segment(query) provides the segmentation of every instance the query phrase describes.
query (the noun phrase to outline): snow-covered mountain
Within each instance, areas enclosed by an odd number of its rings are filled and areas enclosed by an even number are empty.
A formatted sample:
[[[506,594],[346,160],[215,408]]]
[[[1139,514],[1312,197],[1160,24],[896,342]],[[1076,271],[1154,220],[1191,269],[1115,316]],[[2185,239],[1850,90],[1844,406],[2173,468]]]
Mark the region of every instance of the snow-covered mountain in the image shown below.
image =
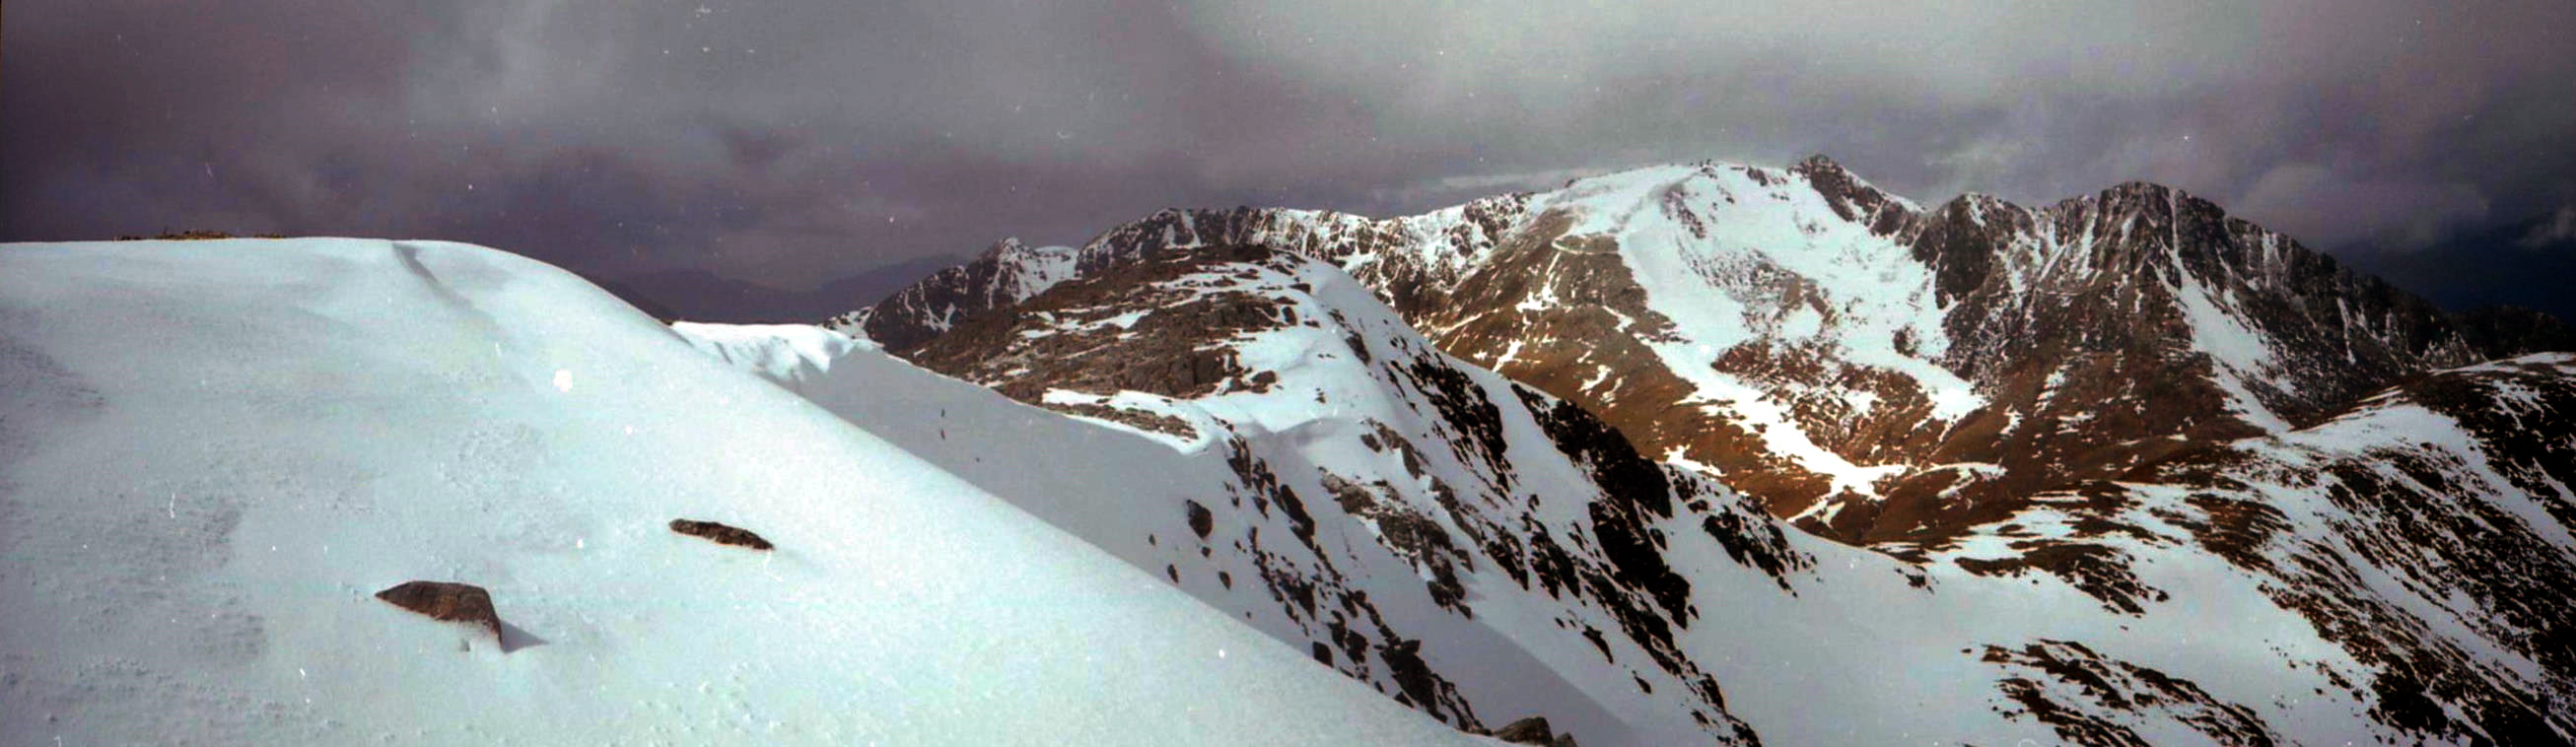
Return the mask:
[[[1167,211],[1114,229],[1082,247],[1016,251],[1046,258],[1046,274],[960,269],[976,293],[949,292],[935,277],[839,329],[870,378],[927,375],[890,357],[981,385],[944,401],[937,416],[997,408],[980,426],[937,425],[902,405],[838,384],[826,406],[863,423],[919,422],[896,440],[1211,602],[1260,622],[1275,638],[1310,646],[1319,638],[1278,609],[1303,583],[1367,590],[1385,619],[1439,619],[1442,614],[1494,630],[1548,670],[1516,678],[1570,682],[1616,719],[1543,713],[1613,742],[1672,733],[1616,682],[1624,655],[1586,662],[1546,653],[1588,606],[1619,619],[1615,598],[1545,597],[1514,573],[1535,555],[1490,540],[1517,510],[1559,547],[1603,548],[1593,559],[1671,573],[1664,597],[1646,588],[1672,635],[1666,675],[1712,677],[1694,712],[1725,715],[1755,738],[1783,744],[1875,743],[1937,737],[1980,743],[2566,742],[2576,734],[2564,704],[2576,672],[2555,648],[2576,585],[2576,433],[2557,399],[2576,379],[2563,356],[2485,360],[2564,343],[2564,325],[2509,311],[2456,317],[2178,191],[2135,183],[2039,209],[1970,194],[1933,210],[1884,193],[1819,158],[1785,171],[1714,163],[1620,173],[1423,215],[1377,220],[1308,210]],[[1394,564],[1346,560],[1316,548],[1304,575],[1266,572],[1248,601],[1229,565],[1215,587],[1189,573],[1201,547],[1160,543],[1180,527],[1271,528],[1266,506],[1192,499],[1276,484],[1311,508],[1344,487],[1432,485],[1429,499],[1396,493],[1449,538],[1450,560],[1405,551],[1422,534],[1367,507],[1337,517],[1366,531],[1342,550],[1394,556]],[[1589,484],[1529,479],[1528,430],[1491,440],[1410,370],[1419,361],[1484,382],[1484,365],[1510,378],[1508,399],[1479,384],[1505,424],[1527,416],[1557,451],[1594,467]],[[1035,469],[987,448],[1059,419],[1117,431],[1168,449],[1182,460],[1263,465],[1232,476],[1205,467],[1139,469],[1085,450],[1098,438],[1048,425]],[[1506,660],[1399,624],[1364,648],[1416,639],[1438,681],[1457,684],[1458,702],[1412,705],[1485,722],[1528,701],[1450,673],[1444,655]],[[1657,489],[1620,480],[1583,443],[1660,464]],[[1607,500],[1616,513],[1672,495],[1672,512],[1645,512],[1640,531],[1563,504]],[[1434,469],[1332,456],[1398,451],[1454,455]],[[1117,492],[1142,476],[1208,471],[1148,494]],[[1611,648],[1651,641],[1650,626],[1599,627]],[[2428,396],[2450,403],[2422,422],[2389,416]],[[1654,673],[1625,669],[1638,691],[1670,692]],[[1430,593],[1382,594],[1372,584],[1422,585]],[[1387,413],[1440,413],[1428,429]],[[1287,525],[1336,526],[1328,510]],[[1713,739],[1743,740],[1731,727],[1704,729]]]
[[[320,239],[0,246],[0,744],[708,743],[917,744],[1317,744],[1483,743],[1402,707],[886,441],[697,351],[650,318],[565,272],[501,252],[455,244]],[[429,619],[370,597],[411,580],[466,582],[488,589],[499,632]],[[737,524],[775,543],[768,553],[718,545],[666,529],[679,517]]]
[[[1590,744],[1666,744],[1696,725],[1707,741],[1845,745],[1909,741],[2250,744],[2564,739],[2576,729],[2550,707],[2576,673],[2532,646],[2556,618],[2426,587],[2316,584],[2304,575],[2335,567],[2370,578],[2402,578],[2431,566],[2357,548],[2388,545],[2385,528],[2351,529],[2351,543],[2308,547],[2293,533],[2251,537],[2238,525],[2246,511],[2193,498],[2238,482],[2162,475],[2214,451],[2178,453],[2131,470],[2154,484],[2098,481],[2045,493],[1938,538],[1858,548],[1807,536],[1683,463],[1657,468],[1583,410],[1438,352],[1351,277],[1298,251],[1221,246],[1159,250],[1056,285],[1018,304],[974,317],[912,349],[913,367],[868,343],[809,328],[683,327],[712,351],[753,364],[819,402],[1273,634],[1446,719],[1494,720],[1538,712]],[[2426,556],[2478,574],[2537,573],[2533,593],[2575,580],[2564,545],[2509,556],[2464,548],[2481,535],[2454,524]],[[2499,505],[2533,537],[2563,533],[2570,517],[2536,509],[2569,500],[2538,480],[2465,498]],[[1358,657],[1337,645],[1348,627],[1302,623],[1307,595],[1364,601]],[[945,373],[959,378],[945,397],[898,402],[874,389]],[[1558,592],[1538,541],[1564,550],[1584,580]],[[2244,449],[2336,429],[2334,421],[2218,447]],[[2457,461],[2520,447],[2471,439],[2452,444]],[[1408,689],[1391,651],[1418,656],[1426,676]],[[1696,673],[1718,697],[1666,698]],[[2534,372],[2529,387],[2567,386],[2576,371]],[[813,351],[814,358],[747,353],[761,349]],[[1543,695],[1571,686],[1584,700]],[[1449,387],[1447,370],[1475,386]]]
[[[907,351],[955,324],[1072,278],[1173,248],[1242,244],[1282,248],[1342,265],[1444,350],[1597,412],[1654,457],[1698,465],[1809,528],[1854,541],[1935,535],[2012,511],[2029,493],[2067,481],[2107,477],[2175,450],[2304,425],[2359,395],[2423,371],[2537,349],[2566,338],[2525,317],[2457,321],[2425,302],[2179,191],[2136,182],[2035,209],[1972,193],[1932,209],[1881,191],[1821,156],[1785,170],[1714,163],[1641,169],[1574,181],[1559,191],[1489,198],[1424,215],[1387,219],[1288,209],[1170,210],[1110,230],[1080,248],[1007,249],[916,285],[837,327]]]

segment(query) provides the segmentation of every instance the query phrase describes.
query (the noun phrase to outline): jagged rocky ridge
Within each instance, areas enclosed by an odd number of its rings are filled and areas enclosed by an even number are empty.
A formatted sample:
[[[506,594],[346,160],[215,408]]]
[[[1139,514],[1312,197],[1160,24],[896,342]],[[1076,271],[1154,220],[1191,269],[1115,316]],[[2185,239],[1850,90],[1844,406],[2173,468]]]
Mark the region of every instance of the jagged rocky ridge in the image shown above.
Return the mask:
[[[2037,489],[2109,476],[2173,450],[2295,426],[2412,373],[2565,344],[2564,328],[2512,314],[2484,314],[2463,323],[2423,301],[2179,191],[2135,182],[2034,210],[1972,193],[1930,210],[1880,190],[1819,157],[1785,170],[1718,164],[1643,169],[1576,181],[1555,192],[1494,197],[1418,216],[1387,219],[1288,209],[1170,210],[1111,229],[1081,248],[1001,245],[976,262],[926,279],[840,326],[905,351],[955,324],[1059,282],[1174,248],[1248,243],[1293,251],[1343,266],[1443,349],[1597,412],[1651,455],[1699,465],[1811,529],[1852,541],[1926,536],[2006,514]]]
[[[1807,572],[1693,562],[1665,530],[1651,544],[1703,614],[1676,633],[1675,651],[1714,676],[1754,735],[1786,744],[1928,732],[1991,739],[1978,717],[1877,717],[1889,731],[1819,734],[1777,715],[1776,682],[1900,663],[1937,672],[1959,654],[1976,672],[1939,685],[1954,706],[2080,743],[2378,740],[2566,742],[2569,668],[2544,645],[2565,638],[2567,480],[2485,480],[2460,465],[2561,460],[2571,431],[2562,418],[2525,418],[2537,431],[2476,430],[2440,445],[2403,487],[2301,463],[2270,443],[2343,439],[2353,466],[2418,446],[2419,424],[2354,428],[2355,413],[2414,396],[2424,382],[2490,376],[2490,366],[2436,370],[2566,342],[2564,325],[2524,312],[2451,315],[2177,191],[2137,183],[2034,210],[1975,195],[1927,211],[1814,159],[1787,171],[1709,164],[1632,172],[1392,221],[1290,210],[1170,211],[1113,230],[1080,249],[1001,246],[988,257],[1053,268],[1055,280],[986,272],[984,288],[1041,288],[1035,293],[948,294],[936,277],[845,323],[924,363],[1065,412],[1186,438],[1205,424],[1150,404],[1223,398],[1276,386],[1276,365],[1248,365],[1228,341],[1297,317],[1276,303],[1220,303],[1114,290],[1155,281],[1157,260],[1281,263],[1286,253],[1343,267],[1447,352],[1496,367],[1614,425],[1674,478],[1715,473],[1807,528],[1884,552],[1884,556],[1785,535]],[[1963,644],[1903,652],[1802,649],[1764,630],[1880,647],[1887,630],[1853,634],[1848,616],[1939,620],[2000,617],[1930,636]],[[2563,391],[2569,371],[2544,357],[2500,365],[2529,374],[2505,400],[2457,395],[2446,419],[2509,411],[2525,392]],[[1864,688],[1812,698],[1837,713],[1925,707]],[[1657,522],[1685,526],[1762,518],[1689,508]],[[1159,304],[1187,311],[1181,336],[1145,323]],[[2249,477],[2306,471],[2334,479],[2285,479],[2248,500]],[[1183,524],[1219,526],[1231,511],[1194,502]],[[2482,518],[2436,519],[2394,507],[2430,503]],[[2481,546],[2497,533],[2542,538],[2505,553]],[[1744,655],[1780,656],[1801,674],[1740,665]],[[1050,300],[1043,291],[1079,278],[1096,284]],[[1735,573],[1773,582],[1766,594],[1750,594]],[[1434,431],[1426,451],[1459,442]],[[2243,630],[2222,644],[2194,635]]]

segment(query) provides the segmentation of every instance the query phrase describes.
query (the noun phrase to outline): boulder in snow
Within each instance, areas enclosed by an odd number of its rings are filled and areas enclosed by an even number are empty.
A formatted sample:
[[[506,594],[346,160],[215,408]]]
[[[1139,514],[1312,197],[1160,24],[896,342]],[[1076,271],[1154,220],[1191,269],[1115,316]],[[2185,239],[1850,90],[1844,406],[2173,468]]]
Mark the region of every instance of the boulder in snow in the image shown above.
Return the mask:
[[[737,546],[762,551],[772,550],[774,546],[762,537],[750,531],[716,522],[681,519],[674,519],[669,525],[671,530],[680,534],[700,537],[721,544]]]
[[[487,591],[481,587],[463,583],[420,581],[410,581],[376,593],[376,597],[394,605],[438,620],[474,623],[491,632],[497,640],[501,635],[501,623]]]

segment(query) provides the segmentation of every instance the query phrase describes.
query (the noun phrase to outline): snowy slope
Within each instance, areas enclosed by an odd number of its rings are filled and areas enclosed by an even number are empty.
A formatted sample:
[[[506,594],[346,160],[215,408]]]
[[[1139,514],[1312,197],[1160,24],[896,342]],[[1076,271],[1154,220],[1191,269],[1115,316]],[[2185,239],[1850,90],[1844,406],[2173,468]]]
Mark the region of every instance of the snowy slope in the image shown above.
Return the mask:
[[[2576,662],[2566,644],[2576,632],[2576,543],[2568,533],[2576,520],[2576,402],[2576,355],[2542,354],[2435,372],[2373,395],[2312,426],[2184,453],[2135,469],[2122,480],[2049,493],[2009,520],[1930,547],[1929,557],[1993,575],[2047,574],[2075,582],[2108,605],[2142,609],[2151,621],[2160,609],[2200,603],[2215,579],[2258,589],[2271,608],[2255,619],[2222,615],[2188,631],[2226,631],[2222,640],[2241,645],[2249,632],[2299,630],[2307,652],[2289,657],[2294,667],[2325,676],[2323,684],[2276,693],[2275,700],[2307,705],[2340,699],[2361,707],[2381,739],[2398,742],[2544,744],[2576,741],[2576,721],[2564,705],[2576,692]],[[2222,560],[2215,573],[2159,574],[2158,568]],[[2314,729],[2313,716],[2289,722]]]
[[[2330,744],[2380,734],[2351,693],[2275,702],[2276,696],[2327,687],[2327,675],[2285,664],[2323,662],[2350,672],[2350,659],[2314,634],[2295,613],[2271,607],[2254,583],[2215,558],[2186,553],[2144,572],[2150,580],[2195,590],[2128,616],[2049,573],[1991,575],[1942,561],[1919,565],[1787,531],[1779,574],[1745,564],[1705,525],[1708,520],[1765,523],[1760,513],[1720,503],[1647,524],[1664,538],[1663,556],[1687,582],[1691,620],[1675,631],[1674,651],[1724,689],[1726,710],[1768,745],[2055,742],[2070,739],[2011,695],[2024,682],[2039,703],[2086,704],[2085,677],[2094,669],[2111,673],[2112,697],[2161,696],[2164,687],[2199,694],[2199,700],[2113,711],[2104,718],[2161,743],[2247,744],[2259,736]],[[806,385],[820,402],[1145,567],[1181,569],[1176,584],[1218,607],[1270,622],[1281,605],[1240,565],[1197,561],[1197,542],[1177,505],[1183,496],[1223,493],[1205,484],[1227,477],[1176,443],[1118,424],[1048,412],[959,381],[934,396],[895,400],[878,391],[931,392],[933,374],[861,346],[830,362],[825,380],[865,383],[842,388]],[[1400,629],[1423,635],[1421,649],[1433,670],[1452,677],[1477,713],[1513,715],[1533,706],[1590,745],[1704,743],[1655,726],[1683,717],[1674,703],[1648,697],[1623,678],[1641,677],[1670,692],[1656,669],[1625,666],[1643,656],[1613,625],[1602,626],[1617,655],[1551,656],[1551,636],[1566,633],[1548,614],[1587,619],[1580,600],[1548,610],[1549,596],[1498,577],[1499,558],[1482,554],[1463,576],[1482,636],[1459,624],[1423,630],[1403,627],[1439,614],[1421,595],[1399,596],[1415,576],[1373,579],[1368,597]],[[1442,655],[1477,650],[1498,632],[1537,659],[1502,658],[1476,670],[1453,670]],[[1584,690],[1608,712],[1588,714],[1579,701],[1531,699],[1562,682],[1623,684]],[[1222,540],[1244,525],[1266,526],[1251,509],[1212,506],[1211,535]],[[1329,451],[1356,437],[1310,434],[1306,451]],[[2244,633],[2214,642],[2173,631],[2222,629]],[[1541,506],[1562,506],[1568,496],[1533,486]],[[1551,529],[1569,548],[1588,527]],[[1304,641],[1302,630],[1264,623],[1286,641]],[[1332,510],[1308,500],[1320,526],[1329,527]],[[1132,540],[1140,532],[1164,538],[1157,545]],[[1215,571],[1232,573],[1232,587],[1215,582]]]
[[[1767,744],[2012,743],[2378,743],[2462,737],[2399,715],[2457,709],[2485,735],[2549,735],[2511,727],[2503,705],[2559,691],[2546,679],[2451,678],[2409,688],[2411,663],[2377,654],[2387,635],[2432,652],[2406,631],[2450,618],[2511,617],[2488,607],[2443,613],[2397,588],[2322,585],[2254,560],[2190,496],[2220,483],[2182,479],[2054,493],[1938,542],[1858,549],[1787,530],[1728,489],[1577,435],[1600,422],[1436,351],[1342,272],[1295,255],[1218,247],[1171,253],[1069,282],[929,342],[914,359],[984,385],[944,379],[865,343],[783,346],[818,353],[792,362],[730,352],[812,337],[812,328],[680,327],[704,346],[788,382],[825,406],[1300,648],[1315,648],[1346,673],[1408,697],[1385,652],[1412,641],[1438,697],[1405,701],[1450,720],[1469,712],[1485,724],[1538,712],[1592,745],[1689,743],[1745,737],[1691,720],[1692,709],[1729,718]],[[1490,440],[1445,385],[1424,386],[1418,363],[1458,372],[1495,408]],[[2443,661],[2446,668],[2528,670],[2531,656],[2489,642]],[[1343,603],[1361,611],[1359,658],[1309,623]],[[1549,584],[1539,538],[1599,573],[1564,588]],[[1629,583],[1652,572],[1621,573],[1622,536],[1673,580]],[[2530,563],[2450,549],[2436,556],[2489,574]],[[2395,609],[2357,629],[2316,609]],[[2300,586],[2331,589],[2320,603],[2282,592]],[[1645,465],[1666,487],[1640,489],[1633,468]],[[2378,444],[2419,431],[2398,429],[2359,440]],[[1344,501],[1350,484],[1376,485],[1364,499]],[[1659,489],[1672,503],[1660,512],[1643,506]],[[1283,495],[1300,505],[1304,521],[1285,515]],[[1723,698],[1695,697],[1694,676]],[[2384,567],[2357,554],[2333,562]]]
[[[1461,742],[1462,736],[1323,668],[881,439],[696,351],[642,314],[568,274],[509,254],[451,243],[314,240],[0,246],[0,743],[825,743],[1372,744]],[[488,587],[508,628],[499,641],[371,600],[372,592],[411,579],[460,580]],[[732,523],[764,534],[780,548],[762,555],[671,534],[663,523],[680,516]]]
[[[2164,507],[2161,530],[2225,550],[2241,566],[2268,571],[2265,590],[2377,666],[2366,686],[2381,695],[2373,713],[2386,721],[2411,725],[2436,740],[2527,744],[2576,742],[2576,609],[2576,470],[2576,356],[2552,352],[2439,371],[2384,390],[2309,428],[2243,441],[2140,471],[2157,485],[2131,488],[2142,504]]]

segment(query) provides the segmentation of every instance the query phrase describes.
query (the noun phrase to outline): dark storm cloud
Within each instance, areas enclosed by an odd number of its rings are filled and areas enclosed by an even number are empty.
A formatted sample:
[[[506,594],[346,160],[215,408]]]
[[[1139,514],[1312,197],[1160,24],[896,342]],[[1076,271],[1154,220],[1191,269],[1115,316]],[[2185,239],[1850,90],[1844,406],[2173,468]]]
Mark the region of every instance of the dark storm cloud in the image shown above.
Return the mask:
[[[1636,153],[1649,160],[1699,153],[1779,161],[1807,151],[1830,152],[1865,175],[1925,200],[1981,190],[2024,201],[2055,199],[2138,178],[2180,185],[2330,246],[2369,238],[2424,243],[2448,228],[2504,212],[2518,220],[2564,196],[2576,157],[2561,144],[2576,127],[2576,103],[2562,92],[2576,67],[2576,7],[2559,1],[2513,4],[2330,3],[2143,4],[2134,9],[2061,2],[1948,4],[1818,3],[1717,11],[1683,3],[1575,8],[1547,2],[1409,5],[1391,12],[1372,2],[1328,1],[1286,10],[1224,7],[1192,14],[1200,29],[1250,59],[1307,78],[1378,92],[1382,129],[1431,143],[1474,136],[1535,166],[1577,166],[1596,154]],[[1457,126],[1460,122],[1525,122],[1524,127]]]
[[[2576,205],[2576,103],[2565,90],[2576,63],[2576,7],[2559,0],[2510,3],[2286,2],[2114,7],[2064,2],[1766,4],[1736,9],[1699,3],[1423,2],[1229,3],[749,0],[464,2],[23,0],[8,9],[0,86],[0,238],[91,237],[187,228],[440,237],[490,243],[606,277],[679,267],[795,287],[897,260],[970,251],[1003,235],[1069,243],[1117,221],[1168,205],[1291,204],[1390,214],[1635,164],[1707,158],[1772,163],[1828,152],[1876,182],[1928,202],[1969,190],[2043,202],[2138,178],[2176,184],[2323,246],[2415,250]]]

